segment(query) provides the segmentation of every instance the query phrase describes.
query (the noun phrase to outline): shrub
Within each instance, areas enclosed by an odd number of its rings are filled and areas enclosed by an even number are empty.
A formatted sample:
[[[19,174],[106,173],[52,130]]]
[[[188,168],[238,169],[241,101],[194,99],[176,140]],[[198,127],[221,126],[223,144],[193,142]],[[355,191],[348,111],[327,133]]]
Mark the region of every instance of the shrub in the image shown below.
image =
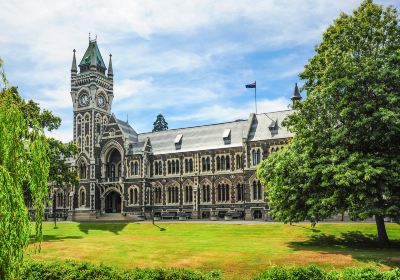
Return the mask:
[[[120,269],[104,265],[97,265],[72,261],[58,262],[34,262],[30,261],[25,263],[22,279],[35,280],[85,280],[89,279],[98,280],[167,280],[215,280],[220,279],[220,273],[215,271],[206,274],[202,274],[191,270],[174,268],[163,269],[159,268],[151,269],[141,269],[137,268],[128,270]]]
[[[311,265],[306,267],[274,267],[266,270],[253,279],[256,280],[361,280],[395,280],[400,279],[400,269],[394,269],[390,271],[381,272],[375,268],[348,268],[341,271],[326,271],[315,265]]]

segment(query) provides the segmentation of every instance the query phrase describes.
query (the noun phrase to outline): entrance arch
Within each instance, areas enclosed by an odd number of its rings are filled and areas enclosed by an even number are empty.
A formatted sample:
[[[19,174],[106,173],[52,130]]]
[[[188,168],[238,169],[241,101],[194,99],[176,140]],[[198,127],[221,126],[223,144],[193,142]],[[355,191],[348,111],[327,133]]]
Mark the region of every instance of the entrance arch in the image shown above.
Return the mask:
[[[115,191],[112,191],[108,193],[105,198],[105,213],[121,213],[122,209],[122,203],[121,194]]]

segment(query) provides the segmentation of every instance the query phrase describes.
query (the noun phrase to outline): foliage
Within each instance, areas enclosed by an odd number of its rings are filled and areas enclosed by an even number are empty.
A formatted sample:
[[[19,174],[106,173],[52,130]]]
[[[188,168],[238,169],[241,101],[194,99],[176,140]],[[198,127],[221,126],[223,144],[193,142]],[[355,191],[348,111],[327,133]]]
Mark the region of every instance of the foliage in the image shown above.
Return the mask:
[[[400,217],[400,45],[400,29],[398,12],[392,7],[385,8],[367,0],[351,15],[341,14],[323,35],[323,41],[316,48],[316,53],[300,75],[305,82],[304,89],[308,95],[305,100],[294,105],[296,112],[283,122],[295,135],[288,147],[271,156],[259,166],[258,175],[266,185],[268,196],[273,207],[272,214],[275,219],[287,222],[307,219],[320,220],[345,211],[354,219],[363,219],[375,215],[379,238],[384,246],[388,243],[383,217],[390,217],[396,219]]]
[[[155,121],[153,124],[154,128],[153,127],[153,132],[162,131],[167,130],[168,128],[168,124],[165,119],[163,115],[162,114],[158,114]]]
[[[30,220],[24,200],[24,188],[28,188],[31,194],[32,207],[35,211],[35,240],[41,240],[42,234],[42,227],[41,223],[43,215],[45,199],[47,195],[47,182],[49,170],[48,145],[40,121],[31,118],[30,112],[24,112],[22,106],[15,98],[15,88],[6,88],[0,94],[0,279],[17,277],[19,272],[19,266],[23,258],[24,248],[28,245],[30,233]]]
[[[26,263],[24,272],[23,279],[36,280],[84,280],[89,279],[114,280],[139,280],[143,279],[150,280],[154,279],[155,280],[167,279],[174,280],[207,280],[220,279],[220,274],[215,271],[205,274],[198,273],[191,270],[174,268],[164,269],[159,268],[149,269],[139,269],[125,270],[117,269],[113,267],[104,265],[95,265],[88,263],[82,263],[71,261],[64,262],[30,262]]]
[[[3,61],[0,57],[0,83],[1,81],[0,85],[0,89],[1,89],[7,85],[7,81],[5,73],[3,67]]]
[[[74,185],[78,184],[78,180],[77,173],[69,169],[69,165],[65,162],[69,158],[73,158],[78,152],[77,146],[72,142],[65,144],[58,140],[52,138],[48,138],[47,140],[49,144],[50,169],[49,172],[49,180],[53,185],[57,187],[61,187],[67,185]]]
[[[315,265],[311,265],[306,267],[275,267],[268,269],[253,279],[256,280],[301,280],[305,279],[310,280],[356,280],[360,279],[367,280],[391,280],[400,279],[400,269],[394,269],[390,271],[385,271],[383,272],[371,267],[363,268],[347,268],[341,271],[326,271]]]

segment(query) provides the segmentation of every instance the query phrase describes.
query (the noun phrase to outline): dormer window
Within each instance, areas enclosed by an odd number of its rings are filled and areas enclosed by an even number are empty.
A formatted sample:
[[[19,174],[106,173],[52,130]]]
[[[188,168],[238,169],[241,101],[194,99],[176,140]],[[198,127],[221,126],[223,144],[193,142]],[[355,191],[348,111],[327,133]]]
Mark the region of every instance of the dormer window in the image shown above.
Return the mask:
[[[182,134],[178,134],[175,139],[174,141],[176,149],[180,149],[182,144],[182,139],[183,135]]]
[[[224,141],[224,144],[230,144],[231,142],[231,129],[225,129],[222,136]]]
[[[268,128],[269,128],[269,129],[272,134],[276,134],[278,130],[278,120],[276,119],[274,120],[272,120]]]

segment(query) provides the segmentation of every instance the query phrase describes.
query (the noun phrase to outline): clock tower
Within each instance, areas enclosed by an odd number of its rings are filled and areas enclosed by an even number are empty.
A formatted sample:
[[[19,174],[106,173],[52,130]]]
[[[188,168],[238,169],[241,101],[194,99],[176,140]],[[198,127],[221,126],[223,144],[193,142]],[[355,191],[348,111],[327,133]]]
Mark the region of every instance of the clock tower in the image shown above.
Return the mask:
[[[75,163],[79,173],[80,183],[76,190],[75,203],[74,208],[85,210],[95,210],[95,193],[96,175],[100,173],[99,157],[100,151],[99,141],[111,115],[111,108],[113,97],[113,74],[112,63],[110,54],[108,70],[106,67],[97,44],[97,40],[91,40],[89,37],[89,45],[79,65],[79,73],[77,67],[75,49],[73,52],[73,57],[71,69],[71,95],[73,106],[73,139],[79,148],[79,153]]]

